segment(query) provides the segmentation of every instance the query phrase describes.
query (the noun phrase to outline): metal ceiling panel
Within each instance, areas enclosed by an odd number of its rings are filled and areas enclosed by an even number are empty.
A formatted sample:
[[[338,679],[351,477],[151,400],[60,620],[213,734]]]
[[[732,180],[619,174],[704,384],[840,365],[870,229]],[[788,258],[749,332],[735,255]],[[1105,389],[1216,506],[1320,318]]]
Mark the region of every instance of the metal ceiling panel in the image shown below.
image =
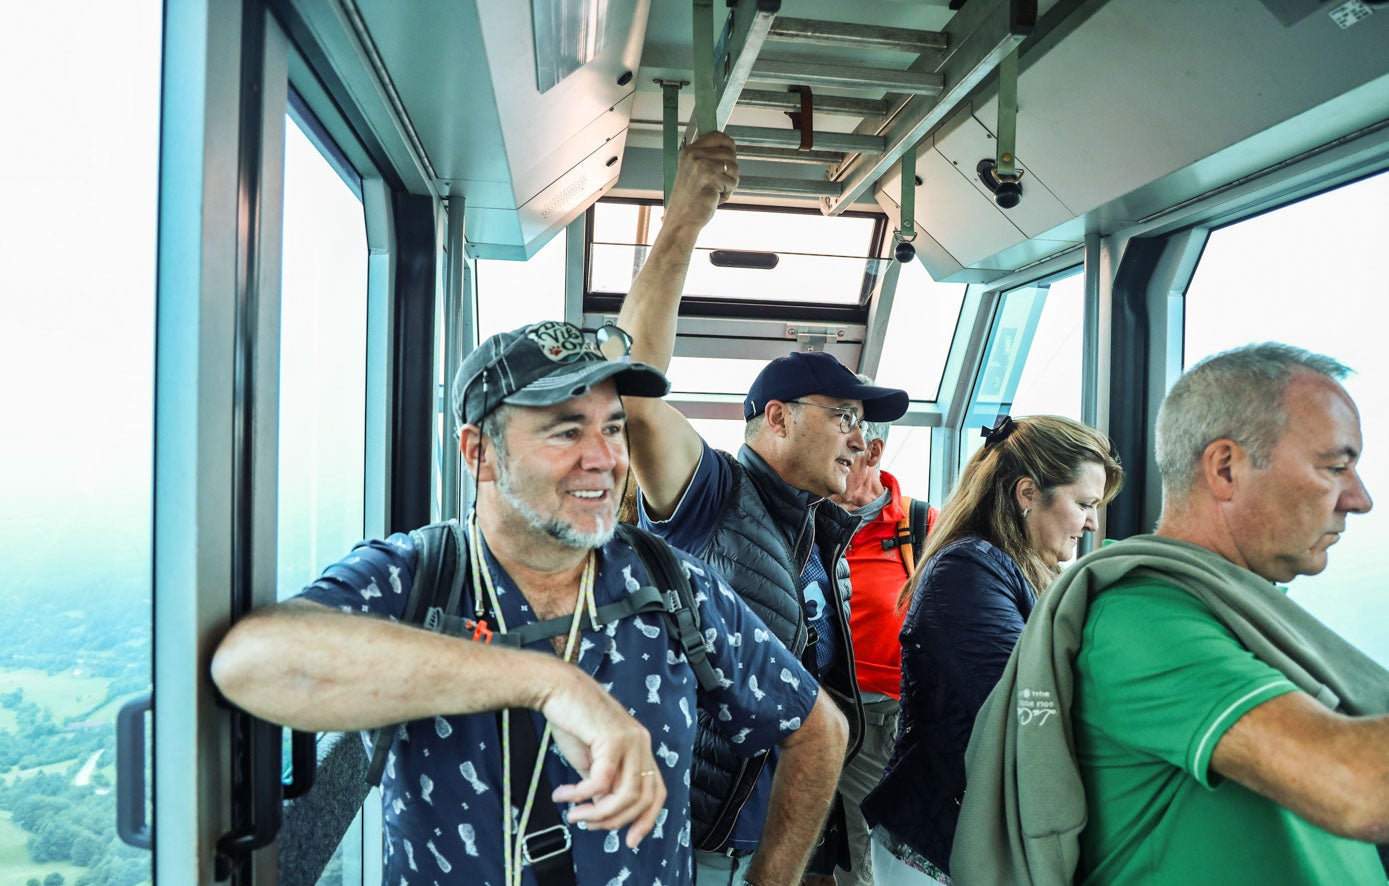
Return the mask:
[[[1389,116],[1389,15],[1371,15],[1345,28],[1329,15],[1279,16],[1265,0],[1067,0],[1039,5],[1065,26],[1045,27],[1023,47],[1018,88],[1017,155],[1026,172],[1022,205],[1001,212],[973,176],[997,116],[989,85],[963,107],[973,118],[955,115],[928,134],[938,150],[923,152],[917,226],[934,246],[922,252],[933,275],[943,280],[1005,267],[1051,247],[1068,248],[1087,230],[1101,232],[1227,185],[1301,151],[1311,150]],[[687,3],[609,0],[602,48],[593,59],[543,93],[537,89],[530,3],[481,0],[332,0],[359,32],[362,51],[341,62],[375,72],[386,98],[403,109],[403,124],[439,194],[465,196],[475,254],[529,256],[555,231],[612,185],[635,123],[639,148],[655,147],[659,122],[655,77],[690,78],[690,9]],[[935,30],[954,20],[944,1],[925,3],[864,2],[853,6],[854,23]],[[785,0],[778,16],[814,22],[846,17],[845,6],[828,0]],[[822,179],[813,164],[748,162],[746,176]],[[734,110],[731,125],[791,129],[784,112],[765,106]],[[643,163],[623,176],[623,190],[659,192],[658,163]],[[874,65],[905,66],[902,52],[844,48],[843,56]],[[759,58],[787,62],[807,56],[804,44],[772,40]],[[865,118],[827,112],[817,115],[816,130],[846,133]],[[843,98],[883,99],[882,94],[845,89]],[[816,59],[834,61],[837,48],[816,47]],[[689,119],[689,89],[679,102],[682,121]]]
[[[520,258],[531,255],[554,233],[595,200],[617,175],[605,165],[615,155],[620,163],[647,21],[649,0],[607,0],[596,55],[543,93],[537,87],[536,54],[530,3],[475,0],[418,0],[405,4],[389,0],[355,0],[370,37],[434,169],[436,189],[444,196],[462,195],[467,205],[469,249],[479,256]]]
[[[934,139],[935,148],[974,188],[984,202],[1027,237],[1036,236],[1071,218],[1074,213],[1046,188],[1046,184],[1035,174],[1020,151],[1017,166],[1024,174],[1020,182],[1024,198],[1017,206],[1006,210],[997,206],[991,193],[975,173],[979,160],[994,158],[997,148],[992,126],[987,126],[973,115],[964,114],[949,123]],[[995,250],[962,257],[970,264]],[[927,200],[931,195],[923,190],[918,195],[918,200]]]
[[[990,195],[976,187],[966,192],[953,184],[922,188],[918,196],[918,224],[967,268],[1016,267],[1045,256],[1045,248],[1071,249],[1085,230],[1107,232],[1260,171],[1286,157],[1323,146],[1389,116],[1389,15],[1374,15],[1344,29],[1326,15],[1310,15],[1288,26],[1260,0],[1172,0],[1109,0],[1065,37],[1030,57],[1025,51],[1018,89],[1016,156],[1026,168],[1023,203],[1010,212],[1018,227],[1010,242],[1001,241],[998,228],[978,222],[981,205],[992,207]],[[969,150],[950,147],[964,127],[934,140],[959,167],[980,148],[976,135],[967,139]],[[976,125],[992,130],[997,113],[996,100],[987,93],[972,104]],[[922,255],[934,277],[959,279],[960,270]],[[1070,208],[1056,219],[1051,206],[1033,216],[1033,199]]]
[[[518,207],[507,206],[495,207],[469,202],[465,214],[466,239],[469,255],[479,258],[519,260],[528,259],[569,223],[611,189],[617,180],[624,153],[624,129],[605,141],[592,136],[595,129],[601,134],[605,121],[601,119],[573,140],[579,144],[598,143],[597,149],[552,181],[546,182],[534,196]],[[611,116],[625,120],[630,113],[631,96],[619,103]],[[546,166],[545,177],[552,171]]]
[[[966,169],[958,168],[950,159],[933,147],[919,152],[915,171],[923,183],[916,188],[915,227],[929,233],[961,266],[969,267],[982,258],[1014,243],[1025,235],[993,203],[992,199],[979,194],[971,180],[973,176],[973,163]],[[900,200],[900,167],[894,167],[893,172],[882,180],[879,203],[885,195],[896,205]],[[934,279],[942,280],[952,276],[950,270],[927,263],[927,268]]]

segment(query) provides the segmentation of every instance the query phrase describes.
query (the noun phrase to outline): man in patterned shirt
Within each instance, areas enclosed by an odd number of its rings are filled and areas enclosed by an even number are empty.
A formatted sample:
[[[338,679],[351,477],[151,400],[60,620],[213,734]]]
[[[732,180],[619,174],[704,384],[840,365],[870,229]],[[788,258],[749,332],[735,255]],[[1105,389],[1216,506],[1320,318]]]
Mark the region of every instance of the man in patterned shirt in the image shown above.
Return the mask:
[[[228,699],[259,717],[306,731],[358,730],[399,723],[382,784],[386,836],[384,883],[542,883],[531,860],[556,845],[530,828],[535,810],[557,803],[572,860],[564,865],[570,883],[678,885],[691,883],[689,772],[698,706],[740,752],[756,757],[779,745],[778,791],[834,778],[846,741],[845,721],[800,664],[710,568],[692,557],[677,553],[694,590],[710,662],[722,680],[720,689],[702,690],[661,612],[601,620],[600,611],[650,581],[634,551],[613,535],[627,459],[625,416],[619,396],[660,397],[669,387],[661,373],[640,363],[610,361],[572,325],[545,322],[491,337],[464,361],[454,382],[454,408],[464,459],[478,481],[477,505],[468,523],[471,577],[455,616],[473,616],[482,605],[492,630],[512,631],[561,617],[566,630],[515,649],[457,638],[400,623],[416,565],[414,542],[407,533],[362,543],[294,600],[255,612],[232,628],[213,658],[213,677]],[[497,710],[507,718],[531,717],[541,748],[538,761],[517,765]],[[531,783],[536,764],[554,791],[515,791],[504,781]],[[761,884],[798,882],[801,872],[792,865],[771,871]]]

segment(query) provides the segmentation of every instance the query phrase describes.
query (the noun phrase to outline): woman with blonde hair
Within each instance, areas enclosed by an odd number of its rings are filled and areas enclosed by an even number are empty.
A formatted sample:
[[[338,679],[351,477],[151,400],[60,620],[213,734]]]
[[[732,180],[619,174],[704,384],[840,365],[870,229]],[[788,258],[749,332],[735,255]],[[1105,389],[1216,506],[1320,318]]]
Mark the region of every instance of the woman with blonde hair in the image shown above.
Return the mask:
[[[1122,485],[1123,471],[1107,436],[1086,425],[1060,416],[1036,416],[1013,419],[1004,415],[993,428],[984,428],[985,444],[973,455],[941,512],[900,601],[909,607],[900,637],[902,644],[901,713],[895,747],[879,786],[863,801],[864,814],[875,827],[873,853],[875,886],[948,881],[949,857],[964,786],[964,755],[975,716],[1001,674],[1034,603],[1076,551],[1084,532],[1097,530],[1097,509],[1112,500]]]

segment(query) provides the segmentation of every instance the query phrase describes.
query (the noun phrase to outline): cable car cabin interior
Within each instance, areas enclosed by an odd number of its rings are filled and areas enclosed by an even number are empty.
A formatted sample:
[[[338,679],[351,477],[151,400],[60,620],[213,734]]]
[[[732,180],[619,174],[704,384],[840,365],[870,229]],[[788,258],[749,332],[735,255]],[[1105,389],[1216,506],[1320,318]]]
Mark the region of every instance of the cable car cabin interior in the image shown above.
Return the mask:
[[[1380,344],[1389,181],[1389,7],[1370,0],[863,0],[554,0],[403,3],[380,0],[136,0],[7,5],[7,132],[0,165],[6,426],[0,500],[6,565],[0,613],[0,880],[17,883],[379,882],[381,809],[334,769],[343,750],[271,729],[222,703],[207,676],[210,652],[230,624],[251,609],[294,593],[359,540],[459,515],[469,503],[447,406],[450,371],[485,336],[541,319],[563,319],[591,331],[613,320],[655,237],[681,144],[715,128],[737,141],[740,184],[701,237],[680,309],[670,399],[717,448],[738,448],[743,395],[765,361],[795,350],[822,351],[912,398],[889,438],[885,463],[910,494],[939,504],[997,416],[1057,413],[1097,425],[1115,440],[1129,477],[1096,534],[1113,539],[1151,530],[1162,504],[1150,441],[1158,402],[1184,367],[1230,346],[1275,339],[1334,356],[1357,371],[1345,384],[1363,411],[1366,486],[1381,490],[1389,352]],[[1353,520],[1326,573],[1294,582],[1291,595],[1379,662],[1389,664],[1389,615],[1372,572],[1389,533],[1376,511]]]

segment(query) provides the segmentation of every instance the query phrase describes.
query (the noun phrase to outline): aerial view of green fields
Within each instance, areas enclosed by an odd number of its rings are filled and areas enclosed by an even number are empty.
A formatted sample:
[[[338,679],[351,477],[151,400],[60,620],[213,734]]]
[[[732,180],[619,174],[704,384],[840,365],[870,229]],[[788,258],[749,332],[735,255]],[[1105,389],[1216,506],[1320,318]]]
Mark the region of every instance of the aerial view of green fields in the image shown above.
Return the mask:
[[[120,705],[148,691],[150,682],[149,593],[138,581],[118,582],[109,577],[85,586],[80,592],[47,592],[34,588],[4,588],[0,595],[0,720],[0,883],[28,886],[139,886],[151,880],[150,852],[126,845],[115,836],[115,718]]]

